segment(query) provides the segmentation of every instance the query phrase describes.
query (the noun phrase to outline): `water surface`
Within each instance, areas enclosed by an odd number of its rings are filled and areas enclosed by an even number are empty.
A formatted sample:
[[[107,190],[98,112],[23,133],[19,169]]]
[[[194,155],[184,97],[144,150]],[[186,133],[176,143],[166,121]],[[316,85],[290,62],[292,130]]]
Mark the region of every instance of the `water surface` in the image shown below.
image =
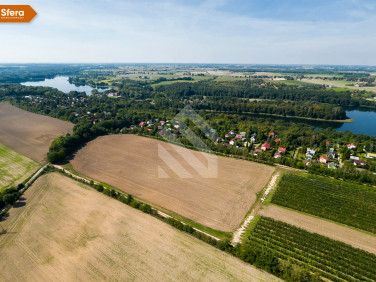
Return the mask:
[[[28,82],[21,83],[21,85],[30,86],[42,86],[55,88],[65,93],[69,93],[71,91],[85,92],[88,95],[90,95],[93,89],[97,89],[100,92],[111,89],[109,88],[94,88],[88,85],[80,86],[74,86],[76,85],[70,83],[68,79],[70,78],[67,76],[57,76],[51,79],[45,79],[44,81]]]

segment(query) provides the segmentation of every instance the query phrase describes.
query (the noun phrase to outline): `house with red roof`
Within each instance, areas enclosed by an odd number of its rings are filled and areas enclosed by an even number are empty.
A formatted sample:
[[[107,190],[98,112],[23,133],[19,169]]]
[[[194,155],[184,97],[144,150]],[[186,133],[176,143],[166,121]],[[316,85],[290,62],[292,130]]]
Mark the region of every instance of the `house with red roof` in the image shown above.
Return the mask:
[[[325,163],[325,164],[329,162],[329,159],[327,157],[321,156],[320,156],[318,160],[320,163]]]
[[[286,148],[282,147],[279,147],[278,150],[279,153],[285,153],[286,152]]]
[[[274,139],[275,144],[276,143],[279,143],[280,141],[280,139]]]
[[[353,143],[349,143],[351,144],[347,144],[347,148],[350,149],[355,149],[358,147]]]
[[[145,126],[144,125],[144,122],[140,122],[139,125],[141,127]]]
[[[270,149],[270,144],[268,143],[264,143],[263,145],[262,143],[261,150],[265,151]]]

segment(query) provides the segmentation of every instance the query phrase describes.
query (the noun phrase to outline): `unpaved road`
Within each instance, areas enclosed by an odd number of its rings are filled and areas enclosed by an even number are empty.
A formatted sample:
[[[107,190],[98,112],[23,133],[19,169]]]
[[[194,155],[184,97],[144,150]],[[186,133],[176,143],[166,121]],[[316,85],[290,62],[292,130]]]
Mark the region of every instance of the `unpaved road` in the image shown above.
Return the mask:
[[[0,281],[7,281],[138,281],[275,281],[276,278],[242,261],[166,224],[151,216],[134,209],[58,173],[50,173],[40,177],[25,193],[26,205],[9,210],[10,215],[2,224],[9,232],[0,236],[0,255],[2,259],[0,265]]]
[[[343,242],[357,248],[376,254],[376,237],[356,230],[314,217],[306,215],[273,205],[268,205],[259,212],[260,214],[295,226],[306,230],[315,233]]]
[[[246,214],[256,199],[255,194],[264,188],[274,171],[273,167],[247,161],[214,156],[218,158],[217,177],[205,178],[199,173],[203,170],[196,171],[190,162],[183,158],[180,151],[194,157],[205,166],[213,155],[185,149],[174,145],[148,138],[132,135],[111,135],[97,138],[79,151],[71,162],[74,169],[80,173],[98,181],[102,181],[135,196],[140,199],[158,206],[167,209],[208,227],[227,232],[233,231],[240,226]],[[179,167],[178,173],[164,162],[160,156],[159,145],[163,147],[163,156],[168,156],[168,160],[174,164],[173,168]],[[191,176],[185,177],[177,174],[184,170]],[[161,168],[165,173],[161,177],[159,173]]]

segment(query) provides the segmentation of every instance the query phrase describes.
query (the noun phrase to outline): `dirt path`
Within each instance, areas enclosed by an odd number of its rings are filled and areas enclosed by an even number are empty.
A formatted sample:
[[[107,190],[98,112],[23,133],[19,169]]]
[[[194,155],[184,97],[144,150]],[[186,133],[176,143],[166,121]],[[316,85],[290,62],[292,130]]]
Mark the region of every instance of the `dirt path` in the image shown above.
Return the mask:
[[[376,236],[371,235],[343,226],[324,220],[296,212],[274,205],[269,205],[260,211],[259,214],[287,223],[306,230],[315,233],[343,242],[357,248],[367,251],[376,255]]]
[[[260,208],[262,203],[263,202],[264,202],[268,195],[275,186],[277,180],[279,176],[279,172],[273,176],[268,185],[261,199],[260,200],[261,202],[257,202],[254,209],[252,210],[250,215],[246,218],[241,227],[234,232],[233,236],[232,245],[237,245],[235,244],[240,243],[240,240],[242,235],[245,231],[247,227],[253,219],[255,215],[256,215]]]
[[[90,179],[81,177],[74,174],[68,171],[62,167],[58,165],[52,165],[56,168],[60,170],[62,170],[62,172],[73,177],[74,178],[78,180],[81,180],[88,184],[89,184],[91,180]],[[193,227],[194,230],[201,233],[206,235],[218,241],[220,240],[220,239],[214,236],[199,229]],[[157,209],[153,208],[161,217],[167,218],[171,218],[173,217]],[[98,184],[99,182],[94,181],[93,180],[94,184]],[[180,221],[181,223],[185,225],[185,223]]]
[[[78,173],[108,184],[151,204],[164,208],[207,227],[226,232],[232,232],[240,226],[246,215],[256,200],[256,193],[262,190],[268,182],[275,169],[274,167],[252,162],[217,156],[184,148],[153,139],[126,134],[102,136],[90,142],[86,146],[79,150],[71,162],[72,166]],[[201,175],[209,166],[216,174],[211,176]]]
[[[3,224],[10,232],[0,236],[0,252],[3,259],[0,265],[0,281],[168,281],[275,281],[277,278],[207,244],[156,219],[93,190],[84,185],[57,173],[50,173],[40,177],[25,193],[26,205],[11,210],[9,216]]]

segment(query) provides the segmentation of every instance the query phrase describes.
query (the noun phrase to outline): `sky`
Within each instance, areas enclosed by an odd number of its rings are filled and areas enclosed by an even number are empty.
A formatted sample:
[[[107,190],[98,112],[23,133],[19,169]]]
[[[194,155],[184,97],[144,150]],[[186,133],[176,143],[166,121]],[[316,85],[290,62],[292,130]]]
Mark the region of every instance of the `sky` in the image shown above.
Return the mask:
[[[8,0],[6,4],[30,4],[38,14],[31,23],[0,23],[0,63],[188,63],[278,64],[324,64],[347,65],[376,65],[376,0],[205,0],[139,0],[135,1],[123,0],[59,0],[30,0],[26,2]]]

